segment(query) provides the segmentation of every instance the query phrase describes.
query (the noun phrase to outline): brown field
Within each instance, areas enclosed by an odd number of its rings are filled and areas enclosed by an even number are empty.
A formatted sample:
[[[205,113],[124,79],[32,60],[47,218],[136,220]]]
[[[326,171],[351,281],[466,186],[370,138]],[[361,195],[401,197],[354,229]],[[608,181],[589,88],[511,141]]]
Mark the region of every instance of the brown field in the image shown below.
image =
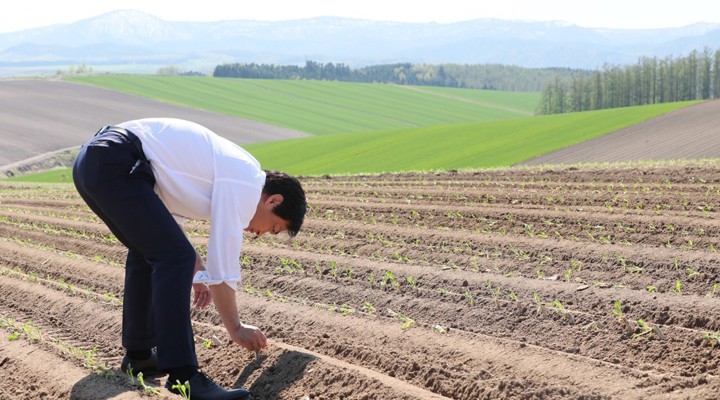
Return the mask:
[[[651,160],[668,160],[714,158],[720,157],[720,100],[713,100],[686,107],[649,120],[576,145],[554,151],[518,164],[521,165],[565,164],[595,162],[613,162]]]
[[[0,167],[52,152],[82,145],[101,126],[144,117],[171,117],[188,119],[204,125],[238,144],[303,137],[307,134],[285,128],[201,110],[176,105],[96,87],[56,80],[37,80],[19,79],[15,80],[0,80]]]
[[[247,241],[242,259],[244,281],[237,293],[241,319],[264,329],[270,344],[259,360],[229,342],[214,309],[193,312],[198,354],[204,371],[224,385],[249,387],[258,399],[717,399],[720,392],[720,318],[717,252],[720,242],[718,164],[709,161],[641,166],[524,168],[478,172],[304,178],[311,206],[304,230],[292,241],[277,236]],[[1,183],[0,195],[0,399],[122,399],[155,398],[119,372],[121,307],[124,249],[82,203],[71,186]],[[202,251],[207,242],[208,224],[191,223],[190,237]],[[165,396],[162,378],[145,382]],[[224,343],[203,345],[214,334]]]

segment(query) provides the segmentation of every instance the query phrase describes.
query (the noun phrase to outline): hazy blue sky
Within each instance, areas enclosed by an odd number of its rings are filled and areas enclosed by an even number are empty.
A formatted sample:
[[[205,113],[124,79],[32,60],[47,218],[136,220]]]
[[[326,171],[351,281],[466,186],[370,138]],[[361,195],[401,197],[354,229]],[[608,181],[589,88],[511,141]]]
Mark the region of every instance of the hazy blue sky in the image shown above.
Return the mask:
[[[720,3],[714,0],[687,0],[679,1],[645,0],[445,0],[438,1],[418,0],[285,0],[281,1],[271,0],[237,1],[217,0],[185,1],[148,0],[42,0],[38,2],[13,2],[4,6],[0,16],[0,32],[9,32],[61,23],[69,23],[119,9],[134,9],[146,12],[166,20],[203,21],[248,19],[265,21],[299,19],[320,16],[335,16],[388,21],[421,22],[433,21],[443,23],[486,18],[544,21],[563,21],[586,27],[599,27],[636,29],[678,27],[698,22],[720,23]]]

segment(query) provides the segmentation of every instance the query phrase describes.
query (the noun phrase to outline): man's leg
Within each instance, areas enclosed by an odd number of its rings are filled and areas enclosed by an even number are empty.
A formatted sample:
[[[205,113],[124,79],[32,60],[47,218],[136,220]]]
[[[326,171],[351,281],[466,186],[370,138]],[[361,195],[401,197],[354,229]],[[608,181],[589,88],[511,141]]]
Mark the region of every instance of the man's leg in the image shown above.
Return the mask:
[[[158,349],[158,367],[165,370],[180,367],[197,366],[190,317],[190,291],[195,259],[195,251],[176,222],[153,190],[152,177],[128,174],[138,158],[131,142],[96,145],[91,144],[83,148],[78,156],[74,170],[74,178],[78,190],[91,208],[103,219],[111,230],[129,249],[126,275],[123,325],[123,345],[130,351],[150,348],[156,342]]]

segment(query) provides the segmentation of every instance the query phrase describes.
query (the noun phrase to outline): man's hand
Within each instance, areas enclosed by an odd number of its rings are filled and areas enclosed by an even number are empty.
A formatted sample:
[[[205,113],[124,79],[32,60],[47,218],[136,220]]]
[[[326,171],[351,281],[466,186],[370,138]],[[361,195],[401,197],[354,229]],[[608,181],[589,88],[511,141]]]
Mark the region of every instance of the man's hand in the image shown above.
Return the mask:
[[[254,326],[241,323],[239,327],[234,332],[230,332],[233,341],[249,351],[258,351],[267,347],[267,339],[261,330]]]
[[[235,302],[235,290],[226,284],[222,283],[217,285],[211,285],[210,289],[215,306],[229,334],[234,342],[251,351],[259,351],[267,346],[267,340],[263,332],[255,326],[244,324],[240,322],[236,303]]]
[[[208,288],[204,284],[200,283],[193,283],[192,286],[194,294],[194,299],[192,305],[197,308],[202,309],[206,307],[211,303],[212,299],[211,293]],[[204,271],[205,269],[204,261],[196,249],[196,260],[193,273],[193,277],[198,271]]]
[[[197,308],[203,309],[209,305],[212,301],[212,296],[208,288],[204,284],[200,283],[194,283],[192,284],[194,295],[194,299],[192,305]]]

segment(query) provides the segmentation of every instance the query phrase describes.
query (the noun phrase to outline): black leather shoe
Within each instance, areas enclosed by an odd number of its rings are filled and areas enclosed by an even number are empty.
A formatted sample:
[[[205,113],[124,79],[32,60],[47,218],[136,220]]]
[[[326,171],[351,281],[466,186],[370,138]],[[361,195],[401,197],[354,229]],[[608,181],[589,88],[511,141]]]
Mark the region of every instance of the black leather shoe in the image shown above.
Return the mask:
[[[144,377],[161,375],[165,374],[157,369],[157,355],[155,349],[153,349],[150,358],[143,360],[138,360],[132,359],[126,355],[123,357],[120,370],[126,374],[132,369],[132,373],[135,377],[138,373],[142,372]]]
[[[251,400],[252,396],[248,390],[243,388],[233,389],[227,390],[218,385],[202,373],[198,372],[188,381],[189,385],[189,389],[188,393],[191,400]],[[168,380],[165,385],[166,389],[176,394],[181,394],[180,389],[171,387],[178,383]]]

